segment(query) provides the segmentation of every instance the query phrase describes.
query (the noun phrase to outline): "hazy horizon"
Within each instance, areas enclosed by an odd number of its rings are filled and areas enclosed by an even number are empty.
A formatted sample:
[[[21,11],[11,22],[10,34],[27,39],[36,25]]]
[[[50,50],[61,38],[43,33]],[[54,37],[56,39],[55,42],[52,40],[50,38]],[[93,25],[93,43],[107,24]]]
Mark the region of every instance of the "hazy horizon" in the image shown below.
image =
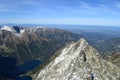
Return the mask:
[[[81,26],[86,27],[86,26],[93,27],[120,27],[120,26],[112,25],[95,25],[94,23],[94,25],[80,24],[54,24],[50,23],[52,24],[45,23],[41,24],[43,23],[0,23],[0,26],[47,26],[45,27],[49,26],[47,27],[52,26],[58,26],[56,25],[61,26],[63,25],[64,27],[65,25],[68,26],[80,26],[83,27]]]

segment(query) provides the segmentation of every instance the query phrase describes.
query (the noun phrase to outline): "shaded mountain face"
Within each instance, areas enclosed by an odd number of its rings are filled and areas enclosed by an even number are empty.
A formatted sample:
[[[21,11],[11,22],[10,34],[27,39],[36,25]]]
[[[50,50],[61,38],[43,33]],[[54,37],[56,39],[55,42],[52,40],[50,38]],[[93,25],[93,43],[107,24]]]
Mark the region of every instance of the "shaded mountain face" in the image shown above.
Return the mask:
[[[33,60],[28,62],[21,65],[16,65],[16,61],[17,63],[16,59],[9,57],[4,57],[0,56],[0,80],[32,80],[31,77],[23,75],[25,74],[30,71],[31,71],[36,67],[42,63],[38,60]],[[25,79],[21,79],[21,78],[25,78]],[[26,79],[27,77],[29,79]]]
[[[63,46],[66,42],[73,41],[77,40],[78,38],[77,36],[71,33],[66,31],[53,28],[39,27],[28,27],[12,26],[13,27],[5,26],[1,26],[0,29],[0,55],[8,56],[16,58],[18,61],[18,63],[22,63],[35,59],[39,59],[43,62],[47,60],[53,55],[56,50]]]
[[[39,71],[33,76],[33,80],[120,80],[120,69],[114,65],[109,62],[105,61],[96,50],[87,43],[84,39],[80,39],[79,41],[70,43],[70,44],[66,46],[62,49],[56,52],[56,53],[50,61],[44,68]]]

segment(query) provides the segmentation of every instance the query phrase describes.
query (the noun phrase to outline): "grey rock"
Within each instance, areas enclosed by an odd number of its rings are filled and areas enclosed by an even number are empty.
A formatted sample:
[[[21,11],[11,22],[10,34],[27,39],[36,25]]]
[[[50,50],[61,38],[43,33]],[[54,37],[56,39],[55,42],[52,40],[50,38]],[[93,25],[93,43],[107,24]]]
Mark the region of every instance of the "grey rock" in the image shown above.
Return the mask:
[[[101,55],[82,38],[78,41],[77,42],[73,42],[66,46],[62,49],[60,50],[56,53],[58,55],[55,58],[42,69],[35,74],[33,76],[33,80],[118,80],[120,77],[120,69],[116,66],[109,62],[108,62],[101,57]]]

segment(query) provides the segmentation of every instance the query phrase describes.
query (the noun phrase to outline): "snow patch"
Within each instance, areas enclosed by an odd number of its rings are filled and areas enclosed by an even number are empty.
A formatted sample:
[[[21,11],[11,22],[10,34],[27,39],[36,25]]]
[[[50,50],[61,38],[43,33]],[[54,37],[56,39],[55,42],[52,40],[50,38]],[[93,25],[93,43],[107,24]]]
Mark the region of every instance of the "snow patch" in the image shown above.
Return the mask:
[[[0,30],[4,30],[12,32],[16,32],[12,27],[8,26],[2,26],[0,29]]]
[[[20,29],[20,32],[17,32],[13,27],[9,26],[2,26],[0,29],[1,30],[3,30],[11,32],[15,35],[19,37],[26,31],[24,29]]]
[[[21,28],[20,33],[13,33],[17,36],[20,37],[25,31],[26,30],[22,29]]]
[[[25,31],[26,30],[22,29],[20,30],[20,34],[24,33]]]
[[[37,30],[39,28],[45,28],[42,26],[36,26]]]

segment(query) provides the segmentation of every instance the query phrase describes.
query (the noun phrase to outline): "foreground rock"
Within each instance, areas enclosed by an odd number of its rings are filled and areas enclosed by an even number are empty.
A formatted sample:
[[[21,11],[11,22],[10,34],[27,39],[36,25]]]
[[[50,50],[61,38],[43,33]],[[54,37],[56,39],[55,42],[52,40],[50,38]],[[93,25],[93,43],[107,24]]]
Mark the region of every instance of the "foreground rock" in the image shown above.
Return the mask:
[[[57,52],[55,56],[51,59],[50,63],[47,64],[43,69],[39,71],[33,76],[33,80],[120,80],[120,69],[114,65],[109,62],[108,62],[101,58],[101,57],[97,51],[87,43],[84,39],[80,39],[79,41],[75,42],[73,42]]]

